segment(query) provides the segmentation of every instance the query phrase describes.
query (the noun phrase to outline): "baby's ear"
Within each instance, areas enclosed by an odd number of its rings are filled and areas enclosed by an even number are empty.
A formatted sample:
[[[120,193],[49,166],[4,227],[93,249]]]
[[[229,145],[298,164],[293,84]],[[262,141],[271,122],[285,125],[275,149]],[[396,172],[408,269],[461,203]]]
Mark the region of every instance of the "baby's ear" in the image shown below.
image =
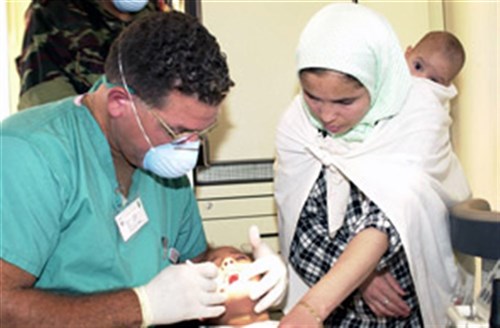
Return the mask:
[[[413,50],[413,47],[412,46],[408,46],[405,51],[405,57],[407,60],[409,56]]]

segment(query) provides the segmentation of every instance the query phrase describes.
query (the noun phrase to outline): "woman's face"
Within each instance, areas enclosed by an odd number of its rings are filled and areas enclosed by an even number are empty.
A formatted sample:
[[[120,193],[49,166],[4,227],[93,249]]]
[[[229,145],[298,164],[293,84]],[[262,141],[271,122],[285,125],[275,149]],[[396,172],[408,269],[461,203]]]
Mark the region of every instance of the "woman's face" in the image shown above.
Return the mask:
[[[312,113],[323,125],[327,130],[334,134],[342,134],[347,132],[361,121],[370,108],[370,96],[366,88],[356,81],[343,74],[329,70],[323,71],[305,71],[300,74],[300,80],[304,94],[304,98]]]

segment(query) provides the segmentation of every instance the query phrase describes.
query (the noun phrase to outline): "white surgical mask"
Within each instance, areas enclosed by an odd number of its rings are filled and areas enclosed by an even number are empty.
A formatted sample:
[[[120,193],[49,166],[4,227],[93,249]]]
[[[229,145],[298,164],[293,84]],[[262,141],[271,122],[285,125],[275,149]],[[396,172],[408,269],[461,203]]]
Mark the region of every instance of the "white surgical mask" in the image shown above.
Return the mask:
[[[112,0],[113,4],[119,11],[128,13],[132,13],[137,12],[141,10],[147,5],[148,1],[149,0]]]
[[[144,169],[152,172],[159,176],[166,178],[178,178],[193,170],[197,162],[200,144],[199,140],[196,141],[180,143],[170,143],[150,148],[144,157],[143,164]]]

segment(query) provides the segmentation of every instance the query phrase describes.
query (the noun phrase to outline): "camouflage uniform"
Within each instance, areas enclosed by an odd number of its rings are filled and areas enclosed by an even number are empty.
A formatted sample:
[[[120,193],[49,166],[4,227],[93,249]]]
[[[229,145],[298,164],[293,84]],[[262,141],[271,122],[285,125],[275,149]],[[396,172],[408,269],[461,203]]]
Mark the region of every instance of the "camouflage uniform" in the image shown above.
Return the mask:
[[[104,71],[104,61],[112,42],[129,22],[124,22],[106,11],[97,2],[101,0],[33,0],[27,13],[27,24],[23,42],[22,53],[16,60],[18,70],[21,80],[21,88],[18,109],[25,108],[70,96],[86,92]],[[134,15],[141,16],[149,12],[162,9],[159,1],[150,0],[146,8]]]

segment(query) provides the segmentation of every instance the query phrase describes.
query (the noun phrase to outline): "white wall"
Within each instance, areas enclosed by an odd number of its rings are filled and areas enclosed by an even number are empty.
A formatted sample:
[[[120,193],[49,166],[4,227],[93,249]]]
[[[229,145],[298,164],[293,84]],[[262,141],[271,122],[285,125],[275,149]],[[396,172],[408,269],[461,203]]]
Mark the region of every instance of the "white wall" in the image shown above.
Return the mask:
[[[444,23],[442,2],[430,0],[416,1],[392,1],[370,0],[359,0],[358,3],[365,5],[377,11],[388,19],[398,36],[404,49],[409,45],[414,45],[428,30],[443,29]]]
[[[460,94],[452,105],[452,111],[455,121],[452,132],[455,147],[463,165],[472,188],[473,196],[487,199],[494,209],[500,212],[500,108],[498,98],[500,93],[499,54],[499,43],[500,37],[499,28],[500,6],[499,2],[471,1],[460,2],[452,1],[444,3],[446,29],[456,34],[463,43],[466,51],[466,63],[456,82]]]
[[[236,83],[224,105],[218,128],[210,134],[210,157],[211,161],[253,159],[274,159],[274,132],[281,114],[298,90],[294,54],[299,35],[310,16],[326,4],[325,2],[303,1],[294,2],[288,1],[231,1],[227,2],[217,1],[202,1],[203,24],[216,36],[227,55],[232,78]]]
[[[1,38],[2,45],[0,48],[0,60],[3,62],[7,61],[7,68],[0,71],[7,74],[2,74],[1,83],[5,83],[9,87],[2,88],[2,95],[4,91],[9,94],[5,98],[2,96],[0,120],[17,111],[17,107],[20,83],[15,63],[15,58],[21,53],[22,41],[25,25],[25,21],[24,17],[25,11],[31,0],[23,0],[9,1],[3,2],[0,6],[0,10],[7,16],[0,20],[2,28],[6,28],[5,35],[2,31]]]

